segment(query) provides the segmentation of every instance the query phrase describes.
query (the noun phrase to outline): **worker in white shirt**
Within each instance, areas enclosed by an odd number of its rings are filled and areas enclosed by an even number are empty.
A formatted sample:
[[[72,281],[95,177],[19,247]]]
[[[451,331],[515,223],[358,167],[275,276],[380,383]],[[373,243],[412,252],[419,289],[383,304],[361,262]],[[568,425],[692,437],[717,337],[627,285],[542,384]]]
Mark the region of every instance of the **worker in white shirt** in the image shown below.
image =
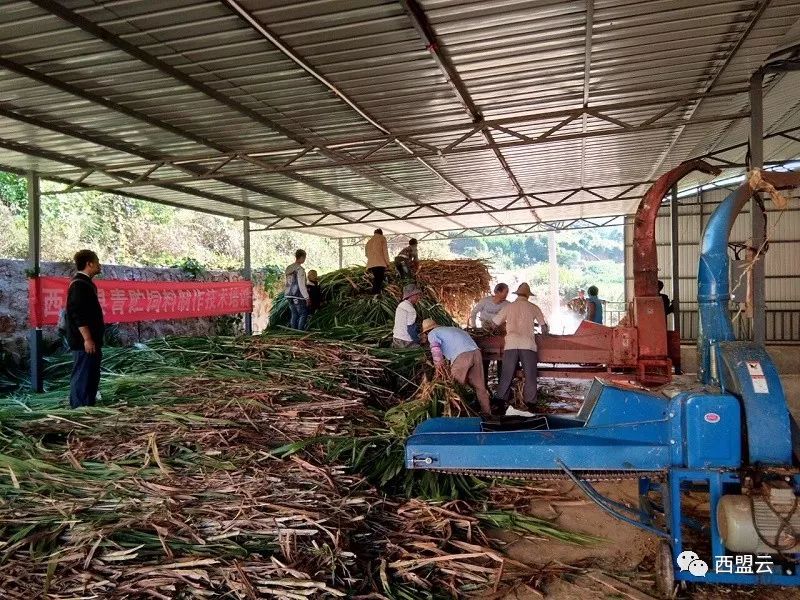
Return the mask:
[[[507,284],[503,283],[499,283],[495,286],[493,295],[487,297],[479,301],[472,310],[468,322],[469,327],[477,327],[479,319],[481,327],[486,327],[492,325],[492,321],[502,308],[509,304],[507,297],[509,293],[509,288]]]
[[[507,300],[509,292],[509,288],[507,284],[501,282],[495,286],[493,295],[487,297],[478,302],[472,310],[468,322],[469,327],[478,327],[478,319],[481,328],[488,329],[495,328],[492,321],[502,308],[510,304]],[[487,387],[489,386],[489,378],[490,360],[483,360],[484,376],[484,382]],[[502,368],[502,361],[497,361],[497,372],[499,378]]]
[[[427,335],[427,342],[430,346],[432,356],[437,374],[442,372],[445,368],[445,359],[450,362],[450,371],[454,380],[460,384],[472,386],[479,400],[481,416],[488,418],[491,412],[489,393],[484,383],[482,364],[482,355],[475,342],[470,335],[458,327],[446,326],[439,326],[433,319],[425,319],[422,324],[422,332]]]
[[[537,349],[534,331],[535,324],[539,323],[543,333],[547,332],[548,326],[540,307],[528,301],[532,293],[527,283],[522,283],[516,291],[517,299],[502,309],[493,321],[497,325],[505,324],[506,330],[503,358],[503,367],[495,398],[495,402],[504,408],[508,403],[511,389],[518,364],[522,365],[525,377],[523,395],[525,403],[531,408],[535,405],[537,393],[538,362]]]
[[[422,292],[415,284],[407,284],[403,290],[403,299],[399,304],[396,310],[394,323],[392,347],[397,348],[406,348],[419,346],[420,339],[419,328],[417,322],[417,313],[414,305],[422,298]]]

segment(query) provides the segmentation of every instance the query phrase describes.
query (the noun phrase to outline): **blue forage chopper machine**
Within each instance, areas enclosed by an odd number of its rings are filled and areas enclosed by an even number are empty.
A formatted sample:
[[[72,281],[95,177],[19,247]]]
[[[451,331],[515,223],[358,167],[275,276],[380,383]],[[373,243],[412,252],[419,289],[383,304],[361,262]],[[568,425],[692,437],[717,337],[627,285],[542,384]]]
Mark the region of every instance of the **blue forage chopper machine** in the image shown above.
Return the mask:
[[[800,484],[798,428],[788,409],[781,381],[772,360],[760,344],[736,340],[728,307],[730,295],[728,241],[735,218],[754,193],[748,181],[721,203],[710,218],[703,235],[698,276],[698,301],[700,306],[699,383],[672,384],[653,391],[595,380],[576,417],[540,415],[523,419],[484,421],[478,418],[431,418],[420,424],[406,442],[406,467],[451,473],[543,479],[568,477],[605,512],[661,538],[655,566],[659,591],[666,597],[674,596],[676,582],[800,586]],[[639,481],[640,506],[631,508],[601,495],[590,482],[633,478]],[[688,516],[681,501],[690,493],[708,494],[709,521]],[[759,179],[781,190],[800,186],[800,174],[759,172],[747,181]],[[709,571],[686,567],[691,559],[701,560]]]

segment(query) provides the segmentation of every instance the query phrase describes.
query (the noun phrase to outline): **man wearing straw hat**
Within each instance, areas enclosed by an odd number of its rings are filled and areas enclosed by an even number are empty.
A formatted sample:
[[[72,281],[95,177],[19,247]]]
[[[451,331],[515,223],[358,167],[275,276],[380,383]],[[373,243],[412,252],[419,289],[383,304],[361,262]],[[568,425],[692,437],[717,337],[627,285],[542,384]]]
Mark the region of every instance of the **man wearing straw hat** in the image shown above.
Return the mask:
[[[535,404],[537,393],[538,359],[534,328],[535,323],[539,324],[545,333],[548,327],[541,309],[528,300],[532,294],[528,283],[522,283],[515,292],[517,299],[502,309],[492,321],[497,325],[506,324],[506,331],[501,378],[496,393],[496,401],[503,409],[507,405],[517,366],[521,363],[525,377],[523,394],[525,403],[530,407]]]
[[[479,402],[482,416],[489,416],[491,412],[489,394],[484,382],[483,364],[481,352],[472,337],[460,328],[440,326],[432,319],[425,319],[422,324],[422,333],[426,334],[437,373],[441,373],[445,367],[444,358],[450,362],[450,371],[454,380],[463,385],[468,385],[475,389]]]
[[[403,289],[403,299],[399,304],[395,312],[392,347],[397,348],[406,348],[419,346],[420,337],[417,322],[417,313],[414,305],[422,298],[422,290],[413,284],[408,284]]]

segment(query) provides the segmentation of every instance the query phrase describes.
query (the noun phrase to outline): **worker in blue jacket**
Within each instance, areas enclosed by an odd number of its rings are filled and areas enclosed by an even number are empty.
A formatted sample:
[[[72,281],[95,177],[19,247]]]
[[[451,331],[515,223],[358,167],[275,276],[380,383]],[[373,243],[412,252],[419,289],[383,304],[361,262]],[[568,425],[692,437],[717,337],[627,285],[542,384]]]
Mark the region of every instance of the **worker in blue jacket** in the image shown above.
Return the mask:
[[[588,288],[588,291],[586,320],[596,323],[601,324],[603,323],[603,301],[598,298],[599,289],[593,285]]]

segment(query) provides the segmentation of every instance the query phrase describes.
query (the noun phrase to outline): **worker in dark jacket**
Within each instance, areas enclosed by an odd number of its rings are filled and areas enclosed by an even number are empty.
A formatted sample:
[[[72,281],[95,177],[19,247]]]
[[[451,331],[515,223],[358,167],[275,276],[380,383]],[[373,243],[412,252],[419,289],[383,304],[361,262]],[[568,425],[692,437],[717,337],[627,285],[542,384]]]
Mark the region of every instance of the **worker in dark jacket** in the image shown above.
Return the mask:
[[[415,276],[419,267],[418,248],[417,250],[418,242],[415,238],[411,238],[407,246],[400,251],[395,259],[395,266],[401,279],[407,279]]]
[[[309,296],[308,307],[309,316],[314,314],[322,305],[322,299],[321,290],[318,279],[317,270],[310,270],[307,274],[307,285],[306,285]]]
[[[72,408],[94,405],[99,385],[100,377],[104,331],[104,319],[95,284],[92,280],[101,270],[100,262],[96,253],[90,250],[81,250],[74,255],[76,273],[69,284],[66,308],[66,328],[68,344],[73,353],[74,363],[70,383],[70,404]]]
[[[664,307],[665,319],[666,320],[668,319],[668,315],[674,313],[674,303],[670,299],[668,295],[663,293],[664,284],[662,280],[658,280],[658,287],[659,295],[662,301]]]

